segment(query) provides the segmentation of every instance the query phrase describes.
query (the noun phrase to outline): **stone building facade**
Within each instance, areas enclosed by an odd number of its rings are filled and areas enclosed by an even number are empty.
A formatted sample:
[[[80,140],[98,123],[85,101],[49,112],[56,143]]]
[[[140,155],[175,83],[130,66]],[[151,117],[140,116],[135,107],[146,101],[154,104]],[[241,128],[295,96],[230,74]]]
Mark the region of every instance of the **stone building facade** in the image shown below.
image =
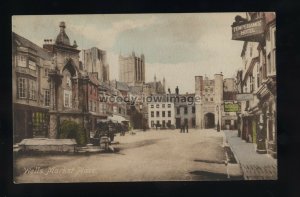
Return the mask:
[[[240,94],[248,94],[252,95],[252,99],[242,100],[241,103],[241,113],[238,114],[238,123],[239,134],[241,138],[249,142],[256,143],[257,151],[259,153],[268,153],[277,158],[277,117],[276,100],[277,96],[276,91],[276,17],[275,13],[269,12],[247,12],[244,22],[238,25],[243,25],[253,23],[260,21],[260,25],[255,29],[251,35],[244,35],[241,39],[237,36],[233,37],[234,40],[239,40],[244,41],[241,57],[243,60],[243,64],[237,74],[237,87]],[[233,24],[233,28],[237,26]]]
[[[223,107],[223,74],[215,74],[213,79],[208,79],[208,77],[203,78],[203,76],[195,76],[195,96],[200,98],[199,102],[196,102],[195,106],[196,110],[196,127],[203,129],[204,128],[214,128],[218,123],[221,124],[222,120],[221,114]]]
[[[109,80],[109,65],[107,62],[107,56],[106,51],[98,49],[99,48],[93,47],[92,48],[84,50],[82,50],[81,55],[83,66],[83,70],[85,70],[89,73],[91,73],[96,77],[99,82],[108,82]]]
[[[175,98],[178,97],[178,99],[173,99],[175,100],[174,104],[175,110],[175,126],[176,128],[180,128],[182,125],[186,125],[187,124],[189,128],[195,128],[196,126],[196,112],[194,98],[195,98],[195,94],[187,94],[183,95],[176,95]]]
[[[82,125],[86,133],[87,139],[89,139],[89,132],[95,129],[95,124],[98,118],[106,118],[105,114],[100,112],[99,95],[99,82],[92,73],[87,72],[82,69],[79,59],[79,51],[75,40],[72,45],[66,31],[66,25],[62,21],[59,26],[60,30],[55,40],[45,38],[43,48],[40,47],[28,40],[14,33],[13,34],[13,44],[12,58],[13,80],[14,126],[14,142],[18,142],[25,138],[43,137],[50,138],[59,138],[60,124],[65,120],[72,120]]]
[[[119,80],[122,82],[124,82],[131,86],[142,85],[145,81],[145,58],[143,54],[142,53],[140,57],[136,56],[134,52],[133,51],[131,55],[127,57],[123,57],[121,54],[119,57]]]
[[[157,126],[163,128],[167,128],[167,125],[175,125],[175,116],[174,103],[170,102],[166,102],[164,101],[162,102],[154,102],[148,103],[148,124],[149,128],[154,128]]]
[[[14,143],[20,142],[23,138],[42,137],[47,137],[48,133],[48,129],[49,117],[48,113],[50,106],[50,88],[48,82],[48,73],[52,66],[52,55],[42,48],[23,37],[13,32],[12,35],[12,81],[13,115]]]

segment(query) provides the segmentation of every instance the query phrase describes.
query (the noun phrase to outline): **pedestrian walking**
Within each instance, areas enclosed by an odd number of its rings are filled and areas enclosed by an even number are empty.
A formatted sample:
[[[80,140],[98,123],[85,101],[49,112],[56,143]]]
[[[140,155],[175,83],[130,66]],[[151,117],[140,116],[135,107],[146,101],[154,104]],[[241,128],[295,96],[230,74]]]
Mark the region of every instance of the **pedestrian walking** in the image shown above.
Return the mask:
[[[188,134],[188,124],[187,122],[185,126],[186,127],[186,131]]]
[[[180,133],[184,132],[183,131],[183,128],[181,124],[180,126]]]

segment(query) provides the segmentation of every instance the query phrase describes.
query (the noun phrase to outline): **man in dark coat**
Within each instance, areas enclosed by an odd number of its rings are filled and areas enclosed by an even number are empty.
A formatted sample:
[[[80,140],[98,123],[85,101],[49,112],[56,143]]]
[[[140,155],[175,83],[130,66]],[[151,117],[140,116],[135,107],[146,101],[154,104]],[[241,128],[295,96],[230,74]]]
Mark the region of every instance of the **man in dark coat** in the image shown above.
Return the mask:
[[[185,127],[188,134],[188,123],[187,124],[186,122]]]

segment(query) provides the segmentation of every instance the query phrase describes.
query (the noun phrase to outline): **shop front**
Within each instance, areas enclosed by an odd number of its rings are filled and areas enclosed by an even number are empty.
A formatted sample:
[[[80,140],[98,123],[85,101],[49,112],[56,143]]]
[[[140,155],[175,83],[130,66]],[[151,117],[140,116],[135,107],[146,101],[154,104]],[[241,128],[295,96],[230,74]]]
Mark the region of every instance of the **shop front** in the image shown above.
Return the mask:
[[[14,139],[14,143],[17,143],[26,138],[43,138],[48,137],[48,136],[49,114],[47,109],[25,105],[15,103],[13,106],[13,119]]]

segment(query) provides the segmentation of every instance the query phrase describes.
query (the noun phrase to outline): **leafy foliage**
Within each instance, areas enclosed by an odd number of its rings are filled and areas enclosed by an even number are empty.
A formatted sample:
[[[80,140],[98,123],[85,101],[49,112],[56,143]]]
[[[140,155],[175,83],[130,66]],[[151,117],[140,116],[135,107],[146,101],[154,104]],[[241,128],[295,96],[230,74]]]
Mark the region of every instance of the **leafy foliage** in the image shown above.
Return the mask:
[[[86,136],[84,130],[82,126],[81,126],[77,123],[73,121],[68,120],[64,120],[61,125],[60,129],[59,138],[62,139],[75,139],[78,145],[85,145],[87,142]]]

